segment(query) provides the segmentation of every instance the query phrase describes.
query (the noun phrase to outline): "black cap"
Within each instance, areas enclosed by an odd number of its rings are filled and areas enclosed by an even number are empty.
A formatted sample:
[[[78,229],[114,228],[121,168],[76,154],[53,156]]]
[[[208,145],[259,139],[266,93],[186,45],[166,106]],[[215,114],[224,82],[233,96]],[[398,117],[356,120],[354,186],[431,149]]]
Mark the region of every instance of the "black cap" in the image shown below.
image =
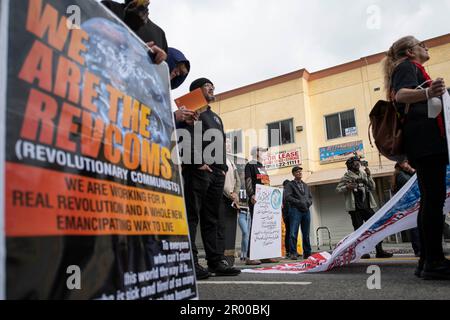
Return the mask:
[[[355,156],[350,157],[352,158],[347,159],[346,164],[346,165],[349,169],[350,167],[353,163],[353,162],[362,160],[360,158],[360,157],[355,155]]]
[[[293,174],[298,171],[301,170],[299,171],[303,170],[303,168],[298,166],[296,166],[292,168],[292,174]]]
[[[192,82],[190,86],[190,90],[191,92],[199,88],[200,88],[207,83],[209,83],[213,85],[212,81],[206,78],[199,78]]]

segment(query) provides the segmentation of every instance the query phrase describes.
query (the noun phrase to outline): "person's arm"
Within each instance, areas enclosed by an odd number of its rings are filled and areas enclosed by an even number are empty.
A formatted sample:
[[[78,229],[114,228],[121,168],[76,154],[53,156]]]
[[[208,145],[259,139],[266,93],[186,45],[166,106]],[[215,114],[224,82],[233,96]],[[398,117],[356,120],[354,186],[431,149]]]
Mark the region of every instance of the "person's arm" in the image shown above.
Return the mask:
[[[203,161],[203,155],[202,144],[199,150],[194,142],[194,138],[195,130],[194,125],[189,125],[183,121],[177,129],[187,130],[180,136],[184,138],[178,143],[183,147],[182,152],[190,152],[191,155],[189,163],[183,163],[183,164],[199,169],[203,170],[212,171],[206,164],[196,162],[197,158]],[[190,140],[188,141],[183,141],[185,138]]]
[[[411,104],[428,100],[429,98],[438,97],[442,96],[446,90],[445,83],[443,79],[439,78],[432,82],[431,86],[429,88],[418,90],[414,89],[404,88],[400,89],[396,94],[395,98],[397,102],[407,104]]]
[[[292,182],[285,187],[286,192],[286,196],[285,198],[288,204],[295,205],[301,205],[303,202],[300,200],[294,197],[293,194],[294,192]]]
[[[408,182],[409,178],[407,175],[402,172],[401,172],[396,176],[396,180],[397,190],[399,190]]]
[[[306,189],[307,187],[308,193],[308,208],[312,205],[313,201],[313,197],[311,191],[311,189],[305,184]]]
[[[367,175],[367,179],[368,185],[370,191],[374,191],[376,190],[376,186],[375,182],[372,177],[371,175]]]
[[[233,192],[239,196],[240,189],[241,185],[240,176],[239,178],[239,173],[236,167],[234,167],[235,184],[234,190]]]
[[[347,181],[344,181],[346,180],[342,178],[338,184],[336,188],[336,191],[339,193],[345,193],[349,191],[349,190],[347,186],[348,185]]]
[[[392,88],[395,93],[395,100],[400,103],[406,104],[410,104],[427,101],[427,99],[440,96],[445,93],[446,88],[443,79],[439,78],[432,82],[429,88],[420,90],[415,89],[421,84],[417,75],[417,68],[411,61],[405,61],[398,66],[395,70],[392,77]]]
[[[255,195],[255,192],[253,188],[252,177],[251,167],[250,164],[247,164],[245,168],[245,182],[246,192],[249,199],[254,195]]]

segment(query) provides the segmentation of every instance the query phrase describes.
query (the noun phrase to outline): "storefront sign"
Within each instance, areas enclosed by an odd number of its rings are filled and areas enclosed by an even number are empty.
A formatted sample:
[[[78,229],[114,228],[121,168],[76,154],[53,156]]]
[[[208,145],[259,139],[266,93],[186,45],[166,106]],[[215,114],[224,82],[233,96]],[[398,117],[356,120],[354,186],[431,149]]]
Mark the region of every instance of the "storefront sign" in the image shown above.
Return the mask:
[[[320,163],[322,164],[335,162],[344,161],[353,155],[354,151],[361,155],[364,149],[362,141],[357,141],[353,142],[325,147],[319,149],[320,155]]]
[[[263,162],[264,165],[267,170],[271,170],[300,165],[302,164],[301,156],[301,152],[300,148],[295,150],[287,151],[282,151],[274,153],[268,153],[266,157]]]

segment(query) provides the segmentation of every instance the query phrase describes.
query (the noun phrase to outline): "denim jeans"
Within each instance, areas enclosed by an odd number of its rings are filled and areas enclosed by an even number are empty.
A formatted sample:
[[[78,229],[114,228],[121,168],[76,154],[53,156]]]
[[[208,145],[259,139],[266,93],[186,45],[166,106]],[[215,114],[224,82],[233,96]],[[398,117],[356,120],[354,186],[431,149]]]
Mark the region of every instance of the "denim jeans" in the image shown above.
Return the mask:
[[[250,214],[245,211],[241,210],[239,214],[239,217],[238,222],[242,233],[241,250],[241,258],[247,258],[249,240],[250,234]]]
[[[310,255],[312,250],[311,251],[310,236],[310,224],[311,222],[310,211],[302,212],[296,208],[289,207],[289,212],[290,234],[290,255],[298,255],[297,248],[297,242],[299,227],[301,227],[302,237],[303,255]]]

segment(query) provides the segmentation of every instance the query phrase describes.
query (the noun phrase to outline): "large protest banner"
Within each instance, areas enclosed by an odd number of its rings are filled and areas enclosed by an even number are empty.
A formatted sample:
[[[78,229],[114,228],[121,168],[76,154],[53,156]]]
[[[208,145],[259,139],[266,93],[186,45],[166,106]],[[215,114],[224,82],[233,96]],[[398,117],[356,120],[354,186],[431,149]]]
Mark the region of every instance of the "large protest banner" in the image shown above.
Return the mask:
[[[262,185],[256,185],[256,202],[254,209],[250,239],[250,260],[279,257],[281,256],[281,242],[282,238],[281,215],[281,210],[283,195],[282,196],[283,191],[279,188],[275,188]]]
[[[166,63],[154,66],[144,44],[119,20],[95,0],[1,0],[1,40],[2,92],[0,105],[1,149],[0,169],[3,176],[0,218],[0,298],[15,299],[196,299],[197,292],[179,168],[172,160],[171,151],[175,146],[171,138],[174,127],[170,104],[169,75]],[[74,14],[71,20],[67,12]]]
[[[350,234],[339,242],[331,254],[327,252],[316,253],[304,261],[298,263],[282,264],[273,267],[242,270],[242,272],[253,273],[289,273],[293,274],[311,272],[323,272],[358,261],[362,255],[368,253],[374,249],[377,243],[389,236],[412,228],[417,227],[417,216],[420,205],[420,193],[416,175],[414,175],[391,200],[386,203],[376,214],[357,230]],[[450,167],[448,167],[446,183],[447,185],[447,198],[444,209],[444,214],[450,212]]]

